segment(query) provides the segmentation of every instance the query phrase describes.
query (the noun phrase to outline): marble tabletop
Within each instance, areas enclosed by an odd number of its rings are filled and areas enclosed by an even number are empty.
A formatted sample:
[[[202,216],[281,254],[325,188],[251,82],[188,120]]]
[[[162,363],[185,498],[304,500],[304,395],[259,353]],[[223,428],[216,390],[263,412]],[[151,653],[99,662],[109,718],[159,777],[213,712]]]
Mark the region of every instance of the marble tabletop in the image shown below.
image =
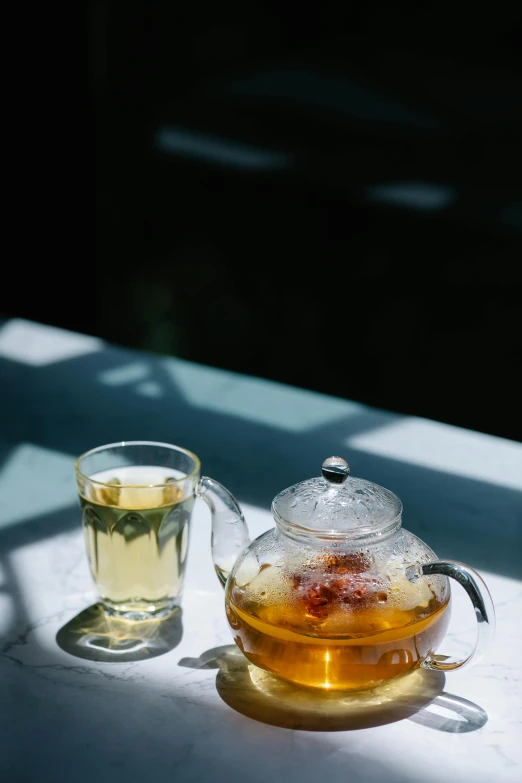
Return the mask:
[[[521,776],[522,661],[522,445],[501,439],[178,360],[107,346],[100,340],[20,320],[0,324],[0,688],[0,781],[162,781],[219,783],[243,777],[252,783],[285,780],[306,783],[322,779],[378,782],[439,781],[519,781]],[[404,525],[429,543],[439,556],[462,560],[479,569],[489,585],[497,610],[497,638],[481,662],[445,676],[423,672],[363,694],[321,696],[283,684],[249,665],[234,645],[224,617],[223,594],[211,568],[208,509],[198,500],[194,512],[182,616],[156,624],[138,624],[132,631],[106,619],[97,609],[84,551],[73,476],[74,457],[93,445],[139,438],[177,443],[198,452],[205,472],[228,486],[242,503],[253,537],[271,526],[270,501],[281,488],[319,473],[323,458],[337,453],[349,460],[353,473],[391,488],[404,501]],[[457,585],[450,628],[441,653],[462,653],[473,645],[475,629],[472,606]]]

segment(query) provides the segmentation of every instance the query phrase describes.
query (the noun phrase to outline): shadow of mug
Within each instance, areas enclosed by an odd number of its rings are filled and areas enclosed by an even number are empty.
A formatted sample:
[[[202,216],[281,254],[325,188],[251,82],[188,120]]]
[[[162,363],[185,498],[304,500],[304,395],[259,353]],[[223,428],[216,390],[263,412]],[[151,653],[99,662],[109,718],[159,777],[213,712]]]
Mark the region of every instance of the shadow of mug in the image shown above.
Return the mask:
[[[107,616],[100,604],[94,604],[76,615],[57,632],[56,641],[59,647],[68,653],[80,658],[102,662],[121,662],[145,660],[167,653],[178,645],[182,637],[182,614],[180,610],[169,617],[162,619],[149,619],[141,621],[129,621],[122,618]]]
[[[201,669],[217,669],[216,689],[223,701],[234,710],[257,721],[283,728],[312,731],[343,731],[374,727],[408,719],[437,730],[452,732],[474,731],[487,722],[487,713],[481,708],[468,701],[444,692],[445,676],[442,672],[420,669],[372,689],[358,692],[322,691],[300,687],[281,680],[251,664],[234,644],[209,649],[198,658],[184,658],[179,661],[180,666]],[[446,718],[428,711],[432,703],[454,712],[455,718]]]

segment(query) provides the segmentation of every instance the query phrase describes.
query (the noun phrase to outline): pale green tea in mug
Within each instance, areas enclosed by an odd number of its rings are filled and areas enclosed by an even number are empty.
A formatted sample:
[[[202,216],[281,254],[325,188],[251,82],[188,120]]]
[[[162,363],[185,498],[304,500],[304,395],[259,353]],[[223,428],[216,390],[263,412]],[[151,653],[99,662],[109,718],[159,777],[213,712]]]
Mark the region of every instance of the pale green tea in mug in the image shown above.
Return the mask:
[[[197,479],[198,464],[191,475],[187,473],[193,465],[183,465],[185,471],[157,464],[125,464],[92,472],[87,476],[77,471],[79,496],[89,565],[99,598],[107,611],[135,619],[166,615],[179,606],[188,551],[190,519],[194,502],[194,483]],[[148,457],[147,448],[142,447],[138,457],[144,460]],[[125,454],[126,460],[139,454],[133,454],[128,443]],[[96,467],[101,461],[94,449],[97,460],[91,463]],[[171,450],[171,463],[175,462],[176,452]]]

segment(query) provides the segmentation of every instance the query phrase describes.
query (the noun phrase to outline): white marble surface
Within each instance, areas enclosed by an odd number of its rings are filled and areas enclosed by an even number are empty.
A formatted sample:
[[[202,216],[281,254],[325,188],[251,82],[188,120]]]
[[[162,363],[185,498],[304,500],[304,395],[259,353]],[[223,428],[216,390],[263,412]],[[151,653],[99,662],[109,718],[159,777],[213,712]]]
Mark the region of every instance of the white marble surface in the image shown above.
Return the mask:
[[[31,364],[16,363],[16,350],[5,336],[7,362],[1,366],[3,383],[18,391],[4,415],[0,488],[0,780],[12,781],[161,781],[222,783],[240,777],[253,782],[339,780],[380,782],[425,781],[518,781],[521,776],[522,579],[520,573],[522,446],[498,439],[411,419],[404,434],[399,417],[363,409],[378,444],[360,443],[357,453],[355,421],[362,406],[296,391],[295,403],[303,409],[281,436],[263,403],[262,386],[253,412],[266,430],[251,429],[248,416],[251,396],[241,402],[237,434],[229,422],[205,418],[205,383],[213,401],[217,373],[180,362],[176,372],[197,375],[196,414],[177,428],[167,417],[182,407],[177,396],[150,399],[150,427],[143,406],[134,407],[140,393],[126,387],[115,400],[111,385],[98,389],[100,373],[136,362],[137,353],[95,348],[102,367],[86,366],[85,344],[80,345],[81,356],[64,359],[40,372],[37,347],[31,346]],[[314,474],[297,455],[319,443],[322,458],[340,450],[340,443],[365,467],[364,477],[385,483],[405,500],[405,524],[432,544],[440,556],[457,557],[481,568],[497,607],[497,636],[484,661],[445,677],[411,684],[419,710],[410,709],[411,697],[405,690],[379,692],[349,705],[315,704],[255,676],[234,652],[223,609],[223,593],[211,569],[208,509],[199,501],[194,514],[181,635],[177,628],[164,654],[139,660],[147,650],[129,650],[124,662],[90,660],[63,650],[64,626],[94,601],[74,497],[73,454],[90,444],[86,431],[100,442],[114,440],[112,426],[117,400],[124,412],[117,423],[132,430],[132,416],[141,415],[140,432],[128,435],[158,438],[158,418],[164,416],[165,439],[191,446],[190,432],[209,472],[229,484],[242,500],[255,498],[255,478],[244,467],[253,465],[265,493],[286,487],[288,474],[271,468],[277,459],[294,458],[303,478]],[[457,586],[451,626],[441,652],[462,652],[473,640],[474,616],[466,597]],[[420,447],[406,436],[414,422],[420,422],[425,445],[422,460],[429,463],[430,436],[451,450],[452,434],[462,459],[451,458],[451,471],[441,473],[441,452],[436,455],[433,470],[413,464]],[[267,494],[259,495],[259,503],[245,502],[245,512],[254,536],[272,524]],[[282,394],[277,415],[284,421],[284,404],[292,405],[292,390],[270,384],[270,405]],[[227,399],[241,400],[241,377],[224,374]],[[478,479],[486,446],[491,459],[490,482]],[[213,414],[234,417],[232,403]],[[364,462],[364,452],[375,447],[375,461]],[[436,524],[448,515],[452,526]],[[320,431],[322,403],[326,430]],[[215,443],[228,430],[228,442]],[[138,357],[144,364],[161,360]],[[328,724],[328,708],[336,715]],[[199,429],[208,424],[206,437]]]

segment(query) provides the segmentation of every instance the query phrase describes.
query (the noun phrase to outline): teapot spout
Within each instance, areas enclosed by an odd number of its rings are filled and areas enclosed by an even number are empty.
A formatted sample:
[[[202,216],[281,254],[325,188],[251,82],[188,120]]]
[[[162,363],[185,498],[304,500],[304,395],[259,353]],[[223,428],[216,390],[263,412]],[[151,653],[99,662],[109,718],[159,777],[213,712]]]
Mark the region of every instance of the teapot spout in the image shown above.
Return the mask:
[[[226,582],[239,553],[250,543],[248,529],[241,508],[230,492],[218,482],[204,475],[199,481],[195,493],[204,500],[210,509],[212,520],[211,544],[213,564],[220,583],[225,586]]]

